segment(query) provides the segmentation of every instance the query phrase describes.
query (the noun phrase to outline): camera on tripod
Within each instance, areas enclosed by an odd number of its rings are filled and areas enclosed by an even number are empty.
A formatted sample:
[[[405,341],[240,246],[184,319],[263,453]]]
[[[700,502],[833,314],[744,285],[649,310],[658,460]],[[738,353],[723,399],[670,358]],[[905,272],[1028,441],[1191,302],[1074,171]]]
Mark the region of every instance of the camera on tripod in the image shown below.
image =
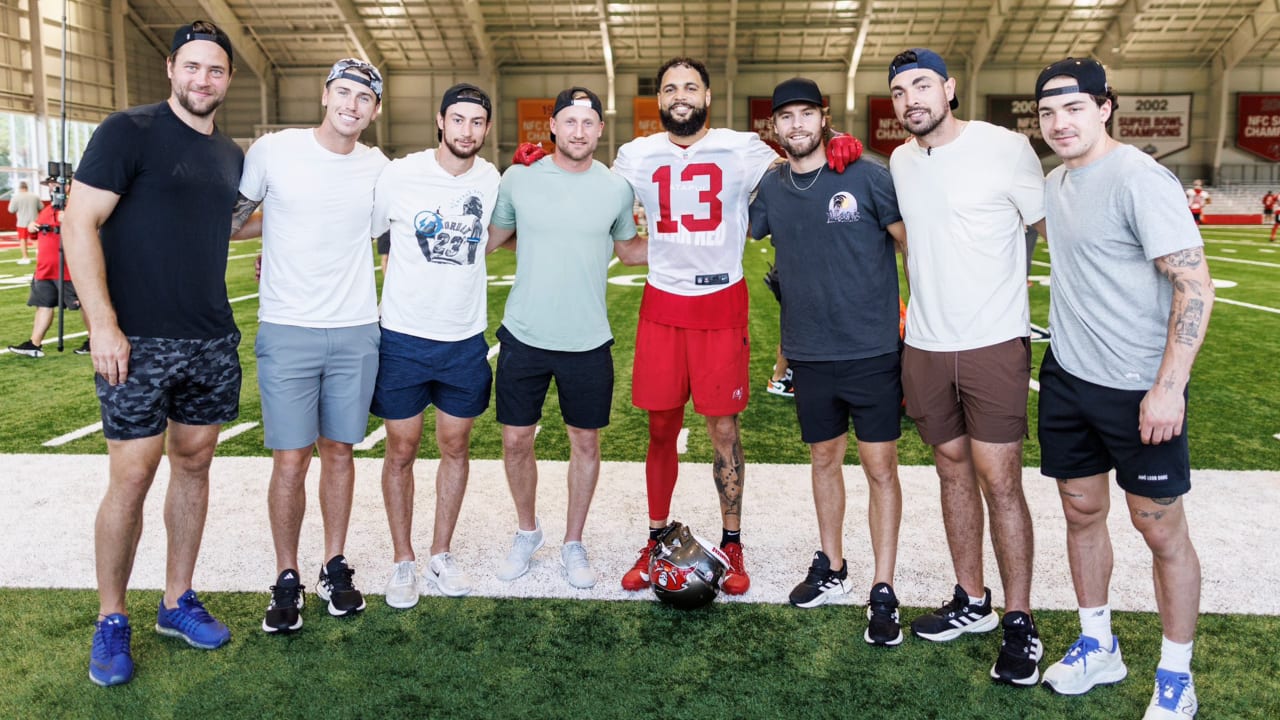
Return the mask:
[[[65,210],[67,198],[67,187],[73,175],[71,163],[66,163],[54,161],[48,161],[49,176],[45,182],[55,185],[50,191],[50,203],[55,210]],[[42,226],[41,231],[46,231]]]

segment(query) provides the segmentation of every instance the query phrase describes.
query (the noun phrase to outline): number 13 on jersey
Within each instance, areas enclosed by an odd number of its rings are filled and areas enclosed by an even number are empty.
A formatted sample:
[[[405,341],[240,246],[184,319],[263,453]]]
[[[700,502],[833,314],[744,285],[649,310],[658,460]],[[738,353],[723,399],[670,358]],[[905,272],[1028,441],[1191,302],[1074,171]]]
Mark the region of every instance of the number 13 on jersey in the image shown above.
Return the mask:
[[[672,210],[673,168],[669,165],[663,165],[653,172],[651,180],[657,185],[660,211],[656,226],[657,232],[665,234],[678,233],[680,226],[690,233],[715,231],[722,224],[723,208],[719,195],[723,187],[723,175],[720,167],[713,163],[694,163],[684,167],[676,181],[676,190],[681,193],[696,192],[696,201],[692,206],[681,196],[683,209],[689,210],[676,217]]]

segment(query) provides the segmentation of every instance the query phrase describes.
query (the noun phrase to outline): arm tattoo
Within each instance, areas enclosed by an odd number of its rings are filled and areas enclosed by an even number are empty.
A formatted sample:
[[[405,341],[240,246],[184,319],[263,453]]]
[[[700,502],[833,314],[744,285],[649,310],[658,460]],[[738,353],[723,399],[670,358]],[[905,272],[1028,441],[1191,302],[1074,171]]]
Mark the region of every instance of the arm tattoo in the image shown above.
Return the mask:
[[[1175,341],[1181,345],[1194,346],[1199,335],[1204,309],[1204,302],[1198,299],[1190,299],[1175,320]]]
[[[1203,261],[1202,248],[1189,248],[1164,256],[1163,259],[1171,268],[1194,268],[1199,266]]]
[[[1136,513],[1140,518],[1150,518],[1159,521],[1166,515],[1166,511],[1162,510],[1159,510],[1152,512],[1141,510],[1137,510]]]
[[[713,463],[713,476],[724,515],[740,517],[743,488],[743,478],[744,463],[741,442],[737,441],[733,445],[731,457],[726,457],[717,452]]]
[[[1171,505],[1175,503],[1179,500],[1179,496],[1170,497],[1152,498],[1151,499],[1153,502],[1159,505],[1166,506]]]
[[[253,201],[240,194],[232,211],[232,222],[231,231],[233,235],[240,230],[248,219],[261,204],[261,201]]]

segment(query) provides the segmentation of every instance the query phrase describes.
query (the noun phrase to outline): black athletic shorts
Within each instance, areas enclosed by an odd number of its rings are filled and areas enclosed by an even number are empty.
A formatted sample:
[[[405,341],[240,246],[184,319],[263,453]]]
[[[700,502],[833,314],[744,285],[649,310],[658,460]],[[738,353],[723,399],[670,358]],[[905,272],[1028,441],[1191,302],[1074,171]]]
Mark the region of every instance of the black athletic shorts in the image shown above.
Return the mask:
[[[241,369],[237,350],[241,333],[235,332],[222,338],[204,339],[180,339],[127,337],[132,346],[126,382],[112,386],[100,375],[95,376],[96,390],[100,403],[105,438],[112,440],[126,440],[150,437],[163,433],[170,419],[187,425],[215,425],[229,422],[237,417],[241,380]]]
[[[1055,479],[1073,479],[1105,473],[1115,468],[1118,485],[1132,495],[1153,498],[1174,497],[1188,493],[1190,486],[1188,434],[1185,415],[1181,434],[1167,442],[1155,445],[1142,444],[1139,430],[1139,407],[1147,391],[1119,390],[1091,383],[1070,375],[1057,362],[1048,348],[1040,369],[1039,418],[1038,435],[1041,447],[1041,473]]]
[[[582,429],[598,429],[608,426],[613,395],[614,371],[611,350],[613,339],[592,350],[573,352],[544,350],[524,344],[514,337],[503,325],[497,330],[497,337],[501,343],[497,365],[496,382],[496,413],[499,424],[521,427],[536,424],[542,415],[542,409],[550,383],[554,377],[562,416],[567,425]]]
[[[53,308],[58,307],[58,292],[56,280],[36,280],[32,279],[29,297],[27,305],[32,307]],[[70,310],[80,310],[80,304],[74,286],[71,281],[63,280],[63,308]]]
[[[856,439],[863,442],[881,442],[896,441],[900,436],[902,398],[900,355],[897,351],[869,358],[839,361],[807,361],[787,360],[793,373],[796,409],[803,441],[810,444],[829,440],[848,433],[851,416]]]

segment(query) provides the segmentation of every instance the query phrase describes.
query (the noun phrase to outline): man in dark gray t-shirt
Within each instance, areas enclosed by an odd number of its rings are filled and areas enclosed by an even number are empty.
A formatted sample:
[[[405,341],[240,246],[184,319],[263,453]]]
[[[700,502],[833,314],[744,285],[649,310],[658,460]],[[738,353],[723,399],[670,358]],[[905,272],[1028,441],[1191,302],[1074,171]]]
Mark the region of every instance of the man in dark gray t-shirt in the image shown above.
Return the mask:
[[[870,531],[876,562],[865,641],[878,645],[897,645],[902,639],[893,582],[901,505],[896,443],[900,433],[899,295],[895,243],[905,244],[905,231],[888,169],[868,159],[859,159],[842,174],[825,172],[824,140],[830,137],[829,116],[816,83],[798,77],[779,84],[773,94],[772,129],[789,162],[774,167],[762,179],[750,211],[752,237],[773,236],[781,296],[782,351],[791,366],[802,439],[810,445],[814,491],[821,544],[806,577],[790,594],[793,606],[813,608],[851,588],[841,546],[845,491],[842,469],[852,416],[859,457],[870,486]]]

